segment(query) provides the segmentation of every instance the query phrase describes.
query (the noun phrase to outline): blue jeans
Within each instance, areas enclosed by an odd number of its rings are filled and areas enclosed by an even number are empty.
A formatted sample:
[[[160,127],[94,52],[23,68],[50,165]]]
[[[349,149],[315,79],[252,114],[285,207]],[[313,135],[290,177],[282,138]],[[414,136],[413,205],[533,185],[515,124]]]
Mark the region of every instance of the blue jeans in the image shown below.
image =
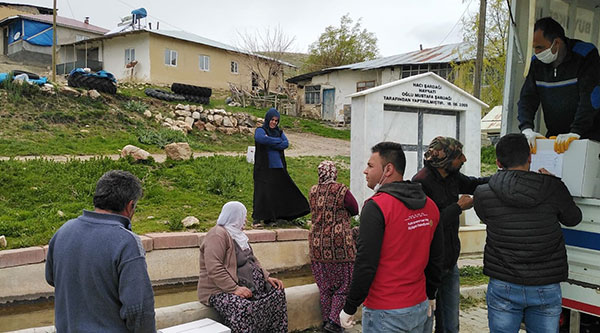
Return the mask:
[[[435,333],[459,333],[459,311],[460,289],[460,283],[458,266],[457,265],[442,273],[442,283],[437,292],[435,318]],[[433,331],[434,315],[428,317],[423,332],[426,333],[430,333]]]
[[[514,284],[491,278],[489,280],[487,295],[488,317],[490,333],[498,332],[507,333],[518,332],[523,318],[528,333],[550,333],[559,331],[559,318],[562,310],[561,305],[562,296],[559,283],[547,285],[535,286],[529,286]]]
[[[387,333],[391,332],[406,333],[422,333],[427,315],[428,300],[414,306],[406,308],[389,310],[377,310],[363,307],[362,318],[362,333]]]

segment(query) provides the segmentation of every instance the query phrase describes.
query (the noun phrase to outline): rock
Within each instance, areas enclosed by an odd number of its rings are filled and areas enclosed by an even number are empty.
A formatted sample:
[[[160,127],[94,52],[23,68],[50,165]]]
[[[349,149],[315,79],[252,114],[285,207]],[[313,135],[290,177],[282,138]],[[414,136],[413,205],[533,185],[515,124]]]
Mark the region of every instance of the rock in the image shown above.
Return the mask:
[[[191,117],[186,117],[184,121],[186,125],[187,125],[191,128],[193,126],[195,119]]]
[[[215,114],[213,117],[213,121],[216,126],[221,126],[223,122],[223,116],[219,114]]]
[[[175,119],[178,121],[184,121],[186,117],[182,116],[179,116]]]
[[[182,104],[177,104],[175,108],[177,110],[184,110],[185,108],[186,107]]]
[[[176,109],[175,114],[182,117],[189,117],[193,114],[189,111],[183,110],[177,110]]]
[[[174,123],[173,119],[172,119],[168,117],[164,119],[165,122],[169,124],[173,124]]]
[[[240,133],[243,134],[249,135],[253,135],[254,131],[253,128],[248,127],[244,126],[239,126],[238,128]]]
[[[200,117],[199,120],[204,121],[202,122],[207,122],[208,120],[208,115],[205,113],[200,113]]]
[[[178,143],[172,143],[165,146],[165,152],[168,158],[175,160],[184,160],[192,158],[192,152],[190,147],[187,142],[180,142]]]
[[[207,120],[210,122],[213,122],[214,120],[214,115],[210,114],[207,116]]]
[[[185,105],[184,108],[184,110],[189,112],[190,110],[190,105]]]
[[[4,248],[7,247],[8,244],[5,236],[3,235],[1,235],[0,238],[0,247]]]
[[[226,104],[231,104],[233,102],[232,97],[227,97],[225,101]]]
[[[46,83],[41,87],[41,91],[46,92],[44,93],[55,94],[56,92],[54,86],[51,84]]]
[[[229,117],[233,125],[233,127],[237,127],[238,125],[238,121],[235,117],[231,116],[232,117]]]
[[[225,134],[230,135],[237,133],[238,133],[239,130],[237,128],[227,127],[218,127],[217,130],[218,131]]]
[[[80,133],[89,133],[90,131],[86,129],[82,129],[81,128]]]
[[[58,209],[57,214],[59,217],[64,217],[65,215],[63,211],[59,210]]]
[[[150,157],[150,153],[138,147],[131,145],[126,145],[121,151],[121,156],[123,157],[127,156],[131,156],[136,160],[146,160]]]
[[[196,111],[201,112],[205,111],[204,110],[202,105],[198,105]]]
[[[192,112],[196,112],[197,110],[197,106],[195,105],[191,105],[190,107],[190,111]]]
[[[163,118],[161,114],[160,113],[156,113],[158,114],[154,115],[154,119],[158,121],[161,121]]]
[[[176,120],[174,123],[175,126],[182,127],[182,128],[186,125],[185,121],[181,120]]]
[[[200,118],[200,113],[196,111],[195,110],[192,114],[192,118],[196,120],[199,120]]]
[[[171,126],[170,128],[171,130],[180,132],[184,134],[187,134],[186,130],[180,127],[176,126]]]
[[[172,125],[170,123],[164,122],[161,124],[161,126],[166,127],[171,127]]]
[[[216,126],[214,126],[214,125],[210,123],[206,123],[205,126],[205,130],[210,132],[214,132],[216,130]]]
[[[250,115],[250,119],[254,122],[256,122],[258,119],[256,116],[252,115]]]
[[[172,118],[174,118],[176,116],[174,111],[168,111],[167,114]]]
[[[195,128],[200,131],[206,130],[205,129],[205,124],[204,122],[199,120],[194,123],[194,128]]]
[[[94,100],[101,97],[100,93],[94,89],[87,91],[87,96]]]
[[[222,125],[225,127],[233,127],[234,125],[230,117],[226,116],[227,117],[224,117],[222,121]]]
[[[151,118],[152,117],[152,113],[148,110],[144,111],[143,115],[147,118]]]
[[[188,227],[199,224],[199,219],[193,216],[188,216],[181,221],[184,227]]]
[[[73,97],[79,97],[80,95],[79,91],[77,91],[77,90],[67,86],[61,86],[59,89],[60,93]]]

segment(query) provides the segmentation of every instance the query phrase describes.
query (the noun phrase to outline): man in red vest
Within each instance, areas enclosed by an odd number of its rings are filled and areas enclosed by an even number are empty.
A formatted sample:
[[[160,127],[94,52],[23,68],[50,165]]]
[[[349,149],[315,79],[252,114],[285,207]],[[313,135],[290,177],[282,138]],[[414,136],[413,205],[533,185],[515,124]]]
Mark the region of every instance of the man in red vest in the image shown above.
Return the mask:
[[[422,332],[427,318],[435,308],[435,297],[440,280],[443,257],[443,234],[438,226],[439,212],[434,202],[424,194],[420,184],[402,180],[406,164],[405,155],[400,144],[392,142],[381,142],[372,148],[372,154],[364,171],[368,187],[374,190],[375,194],[364,203],[360,218],[360,231],[351,287],[344,307],[340,314],[341,325],[349,329],[354,323],[353,318],[358,306],[364,302],[362,321],[363,332]]]

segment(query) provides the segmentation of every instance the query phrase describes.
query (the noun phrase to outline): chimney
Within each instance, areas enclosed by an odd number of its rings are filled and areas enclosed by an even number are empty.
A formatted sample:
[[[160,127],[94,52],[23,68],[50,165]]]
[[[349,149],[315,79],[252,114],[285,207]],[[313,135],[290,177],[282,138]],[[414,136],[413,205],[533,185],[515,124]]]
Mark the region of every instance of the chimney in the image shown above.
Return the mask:
[[[85,17],[84,23],[87,24],[89,24],[89,18],[91,17]]]
[[[420,44],[420,45],[420,49],[422,52],[423,48],[422,44]]]

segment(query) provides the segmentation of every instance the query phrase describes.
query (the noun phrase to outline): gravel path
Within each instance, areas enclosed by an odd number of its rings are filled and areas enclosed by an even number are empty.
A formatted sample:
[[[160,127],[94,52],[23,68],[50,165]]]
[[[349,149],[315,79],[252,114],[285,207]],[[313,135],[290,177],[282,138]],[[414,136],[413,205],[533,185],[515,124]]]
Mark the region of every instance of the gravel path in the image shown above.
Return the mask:
[[[325,156],[329,157],[342,156],[350,156],[350,142],[346,140],[327,138],[308,133],[290,132],[286,132],[291,147],[286,150],[286,156],[292,157],[305,156]],[[111,154],[109,155],[56,155],[34,156],[19,156],[14,158],[18,160],[29,160],[43,158],[59,162],[65,162],[70,159],[87,160],[100,156],[105,156],[115,160],[120,158],[120,154]],[[245,156],[246,152],[195,152],[193,157],[203,157],[219,155],[226,156]],[[166,154],[152,154],[156,162],[164,162],[166,159]],[[6,160],[11,159],[8,157],[0,157],[0,160]]]

